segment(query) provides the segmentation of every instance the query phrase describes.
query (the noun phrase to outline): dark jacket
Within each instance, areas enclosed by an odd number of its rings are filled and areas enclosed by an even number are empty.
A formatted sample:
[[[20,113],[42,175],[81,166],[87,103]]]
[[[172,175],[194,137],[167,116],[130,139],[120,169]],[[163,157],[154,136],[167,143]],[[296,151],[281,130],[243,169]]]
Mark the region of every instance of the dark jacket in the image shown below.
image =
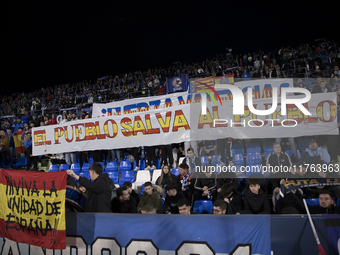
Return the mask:
[[[158,193],[155,189],[151,195],[146,194],[146,192],[144,192],[140,198],[140,199],[137,210],[138,210],[139,213],[143,207],[144,206],[148,204],[152,205],[158,213],[161,212],[161,197],[159,193]]]
[[[174,196],[172,196],[166,195],[165,201],[163,207],[163,211],[164,213],[171,212],[171,214],[179,214],[179,210],[177,204],[177,203],[180,199],[185,198],[184,194],[182,192],[178,191],[177,190],[177,194]]]
[[[261,189],[260,189],[258,194],[256,194],[252,193],[249,189],[246,189],[243,193],[244,200],[243,201],[243,213],[248,214],[270,214],[271,210],[269,202],[267,193]]]
[[[209,191],[217,190],[217,175],[214,173],[213,172],[210,178],[209,178],[203,173],[199,173],[197,177],[196,181],[194,185],[195,190],[203,190],[203,187],[206,186],[207,186]]]
[[[134,197],[130,196],[130,199],[127,201],[120,201],[118,197],[115,197],[112,201],[112,212],[117,213],[137,213],[137,203]]]
[[[287,166],[288,167],[292,165],[291,160],[288,154],[282,151],[278,157],[275,152],[272,152],[267,158],[266,163],[267,167],[283,166]]]
[[[340,214],[340,207],[338,206],[332,206],[329,208],[325,208],[318,206],[313,206],[307,205],[309,210],[310,214]],[[304,205],[303,200],[299,199],[296,197],[292,197],[292,200],[296,208],[303,213],[306,213],[306,210]]]
[[[298,213],[303,213],[303,210],[299,210],[298,208],[296,208],[294,201],[295,198],[291,198],[294,197],[296,197],[296,199],[300,199],[302,202],[303,197],[299,190],[297,190],[295,194],[291,192],[285,194],[283,198],[281,195],[279,199],[276,203],[275,208],[275,213],[280,214],[282,213],[283,208],[292,207],[293,207],[296,209],[297,209]]]
[[[221,172],[218,176],[217,181],[217,189],[222,188],[223,185],[228,183],[232,185],[233,185],[234,192],[239,193],[239,183],[236,174],[234,173]]]
[[[112,179],[110,179],[106,173],[99,175],[93,182],[89,180],[85,177],[79,177],[78,183],[86,188],[88,197],[86,201],[85,208],[85,212],[111,212],[111,192],[114,185]]]
[[[233,192],[231,196],[229,198],[228,196],[229,202],[228,204],[226,201],[227,209],[227,210],[226,214],[235,214],[241,212],[242,206],[242,199],[240,195],[234,192]],[[217,200],[222,199],[220,200],[224,200],[224,199],[220,194],[217,196]]]
[[[158,177],[158,179],[156,181],[156,185],[159,185],[163,187],[170,182],[170,181],[176,182],[176,180],[177,180],[175,175],[171,174],[171,180],[170,179],[168,176],[169,175],[164,175],[163,179],[161,183],[159,183],[160,179],[160,177]]]
[[[131,196],[135,198],[137,204],[138,204],[140,199],[139,195],[134,191],[136,190],[132,190],[131,195],[130,193],[130,198]]]

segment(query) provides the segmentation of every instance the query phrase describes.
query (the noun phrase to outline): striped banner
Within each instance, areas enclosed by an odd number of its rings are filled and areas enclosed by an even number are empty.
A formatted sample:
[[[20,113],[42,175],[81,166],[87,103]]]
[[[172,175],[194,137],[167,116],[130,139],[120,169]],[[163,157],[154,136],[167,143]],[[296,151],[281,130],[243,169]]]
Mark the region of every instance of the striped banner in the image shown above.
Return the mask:
[[[0,172],[0,236],[5,237],[16,242],[29,244],[49,249],[66,249],[65,200],[67,174],[65,171],[59,172],[34,172],[15,170],[2,169]]]

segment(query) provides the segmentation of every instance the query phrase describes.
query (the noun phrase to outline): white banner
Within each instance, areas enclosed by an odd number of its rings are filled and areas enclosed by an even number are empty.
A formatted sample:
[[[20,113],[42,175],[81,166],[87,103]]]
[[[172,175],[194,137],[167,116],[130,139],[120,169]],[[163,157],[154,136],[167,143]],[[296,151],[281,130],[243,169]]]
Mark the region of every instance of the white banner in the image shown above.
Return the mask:
[[[177,106],[182,105],[188,103],[188,98],[190,101],[190,95],[186,92],[179,92],[181,93],[176,93],[159,96],[146,97],[140,98],[130,99],[103,104],[93,103],[93,110],[92,117],[100,117],[126,115],[136,113],[157,111],[161,110],[166,110],[173,106]]]
[[[93,103],[92,117],[100,117],[132,114],[142,112],[157,111],[160,109],[165,109],[165,110],[174,106],[182,105],[190,103],[193,95],[186,92],[182,92],[178,93],[174,93],[161,96],[145,97],[107,103],[108,104],[103,104]],[[279,95],[282,87],[293,87],[293,79],[266,79],[262,80],[258,79],[256,80],[244,81],[235,83],[235,86],[241,89],[244,95],[250,86],[253,91],[253,98],[255,99],[272,98],[272,88],[277,86]],[[205,84],[213,83],[219,84],[223,82],[223,77],[217,78],[207,78],[195,80],[195,82]],[[232,100],[232,93],[229,91],[219,91],[218,95],[227,93],[227,97],[222,100]],[[196,101],[201,94],[195,94]]]
[[[251,113],[245,104],[245,112],[243,116],[232,114],[232,100],[227,100],[228,95],[220,94],[224,105],[215,105],[212,101],[208,101],[207,114],[201,116],[201,98],[196,98],[192,102],[163,109],[156,109],[147,112],[133,113],[127,115],[96,118],[75,121],[56,125],[33,128],[33,155],[79,151],[89,151],[101,149],[112,149],[178,143],[186,141],[205,140],[210,140],[229,137],[240,139],[263,138],[293,137],[315,135],[333,135],[338,134],[337,119],[336,93],[323,93],[321,94],[313,94],[311,100],[303,105],[312,115],[308,116],[303,114],[295,105],[287,105],[287,116],[281,116],[280,100],[276,111],[267,116],[257,116]],[[254,100],[254,107],[259,110],[271,108],[272,98]]]
[[[96,118],[80,120],[55,125],[39,127],[33,129],[33,155],[38,155],[70,152],[79,151],[90,151],[102,149],[113,149],[166,144],[177,143],[190,140],[190,128],[189,124],[190,116],[190,104],[186,104],[182,106],[174,106],[168,109],[159,109],[158,111],[135,113],[127,115]]]
[[[337,121],[337,98],[336,93],[328,93],[312,94],[311,100],[303,105],[312,115],[305,115],[293,103],[286,106],[287,112],[287,116],[281,116],[281,108],[280,97],[276,110],[270,115],[261,116],[251,113],[247,105],[247,101],[245,99],[244,115],[233,115],[233,101],[227,99],[229,94],[220,94],[224,106],[208,101],[206,115],[200,115],[201,109],[201,102],[200,98],[193,100],[190,109],[190,124],[191,129],[190,136],[190,141],[211,140],[229,137],[240,139],[267,138],[280,138],[319,135],[334,135],[338,134]],[[254,107],[258,110],[266,110],[272,107],[272,98],[253,100]],[[291,96],[288,98],[301,98],[301,96]]]

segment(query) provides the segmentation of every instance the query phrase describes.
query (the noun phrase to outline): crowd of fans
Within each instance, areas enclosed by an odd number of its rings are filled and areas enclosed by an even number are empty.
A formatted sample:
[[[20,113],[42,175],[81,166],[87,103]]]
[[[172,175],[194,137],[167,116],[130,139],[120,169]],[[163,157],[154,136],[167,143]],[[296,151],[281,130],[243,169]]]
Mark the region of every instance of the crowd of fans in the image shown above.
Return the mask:
[[[0,116],[14,115],[18,117],[24,116],[26,112],[36,116],[39,112],[43,117],[47,111],[58,115],[62,113],[61,109],[70,108],[78,109],[78,119],[80,115],[80,109],[89,106],[93,103],[103,103],[142,96],[161,95],[166,93],[165,84],[167,78],[187,74],[192,78],[219,76],[226,74],[233,74],[235,79],[292,77],[299,78],[320,76],[327,78],[326,85],[334,87],[338,82],[340,58],[340,51],[338,41],[318,43],[314,45],[303,44],[298,47],[284,47],[268,53],[263,51],[240,54],[227,53],[222,57],[189,64],[176,63],[167,68],[153,68],[146,71],[138,71],[104,77],[99,79],[95,82],[88,80],[71,84],[64,84],[51,87],[45,87],[29,93],[18,92],[11,95],[0,95]]]
[[[233,75],[236,80],[294,77],[295,86],[307,88],[313,93],[337,92],[339,103],[340,87],[339,77],[340,49],[338,42],[331,42],[320,42],[315,45],[304,44],[296,48],[287,47],[271,52],[260,51],[256,53],[238,54],[227,53],[224,57],[188,64],[176,63],[167,68],[154,68],[143,72],[139,71],[101,78],[95,83],[86,80],[78,83],[45,88],[29,93],[18,93],[0,96],[0,114],[2,118],[0,136],[0,164],[5,167],[13,158],[25,157],[23,153],[14,151],[13,132],[29,131],[33,127],[56,124],[78,119],[91,118],[93,103],[104,103],[130,98],[165,94],[166,78],[187,74],[192,78],[200,78],[212,76]],[[237,213],[261,213],[282,212],[282,208],[275,208],[287,204],[299,212],[303,211],[299,200],[302,196],[302,191],[296,190],[284,198],[277,198],[281,178],[276,178],[275,182],[263,179],[250,178],[241,188],[237,178],[219,178],[213,173],[194,173],[194,166],[200,164],[199,156],[221,155],[222,164],[232,164],[232,156],[230,152],[230,141],[226,139],[199,143],[192,149],[187,150],[183,144],[131,148],[124,150],[92,151],[93,162],[108,162],[111,158],[120,162],[125,152],[131,156],[131,161],[137,163],[133,170],[139,170],[139,158],[146,156],[146,169],[155,169],[156,158],[162,158],[162,174],[156,186],[145,182],[145,192],[138,203],[139,195],[134,203],[128,183],[116,191],[116,197],[111,201],[113,183],[104,175],[97,164],[93,165],[92,182],[88,182],[74,173],[70,172],[93,197],[90,208],[104,208],[104,211],[127,212],[126,208],[133,208],[133,212],[151,211],[169,213],[190,212],[194,201],[207,199],[214,202],[214,212]],[[327,164],[336,162],[339,154],[339,136],[315,137],[317,145],[327,141],[328,157],[318,152],[321,147],[314,148],[311,141],[309,151],[298,161],[294,139],[276,141],[280,149],[277,158],[289,148],[293,151],[293,162],[303,167],[303,162],[313,163],[317,159]],[[66,163],[70,165],[77,162],[81,163],[89,161],[89,152],[72,152],[50,155],[52,162],[57,164]],[[36,170],[38,158],[31,155],[32,139],[27,132],[24,141],[26,149],[27,169],[31,168],[32,162]],[[110,200],[105,199],[100,207],[93,205],[100,203],[102,198],[96,197],[95,184],[99,177],[103,180],[103,186],[111,187],[105,196],[110,195]],[[308,196],[317,197],[340,197],[336,188],[329,189],[326,185],[319,193],[309,191]],[[181,174],[176,177],[171,175],[170,168],[179,164],[174,162],[173,153],[175,147],[179,157],[185,157],[187,162],[180,164]],[[333,204],[331,199],[326,207],[320,203],[321,208],[329,208]],[[310,78],[317,78],[315,83],[311,85]],[[159,208],[162,198],[165,206]],[[276,198],[272,203],[268,196]],[[151,208],[148,201],[153,201]],[[234,142],[247,143],[241,140]]]

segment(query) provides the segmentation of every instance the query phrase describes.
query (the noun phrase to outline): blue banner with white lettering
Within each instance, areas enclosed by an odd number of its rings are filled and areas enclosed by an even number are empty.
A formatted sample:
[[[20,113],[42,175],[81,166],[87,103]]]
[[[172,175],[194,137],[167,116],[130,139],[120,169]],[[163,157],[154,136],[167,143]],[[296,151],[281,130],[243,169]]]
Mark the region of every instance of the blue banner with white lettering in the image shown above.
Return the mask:
[[[177,254],[214,254],[218,253],[229,254],[234,250],[234,254],[256,254],[271,255],[271,249],[270,220],[270,215],[241,215],[237,216],[215,215],[170,215],[152,215],[108,214],[95,214],[95,220],[93,220],[93,214],[77,214],[77,227],[73,230],[68,229],[68,235],[82,235],[87,244],[91,244],[98,237],[114,239],[117,245],[116,250],[120,247],[125,248],[125,254],[137,254],[137,251],[144,251],[148,254],[168,254],[169,250]]]
[[[169,93],[181,91],[186,91],[188,88],[188,74],[184,75],[183,75],[172,78],[167,78],[166,83],[166,89],[167,93]]]

